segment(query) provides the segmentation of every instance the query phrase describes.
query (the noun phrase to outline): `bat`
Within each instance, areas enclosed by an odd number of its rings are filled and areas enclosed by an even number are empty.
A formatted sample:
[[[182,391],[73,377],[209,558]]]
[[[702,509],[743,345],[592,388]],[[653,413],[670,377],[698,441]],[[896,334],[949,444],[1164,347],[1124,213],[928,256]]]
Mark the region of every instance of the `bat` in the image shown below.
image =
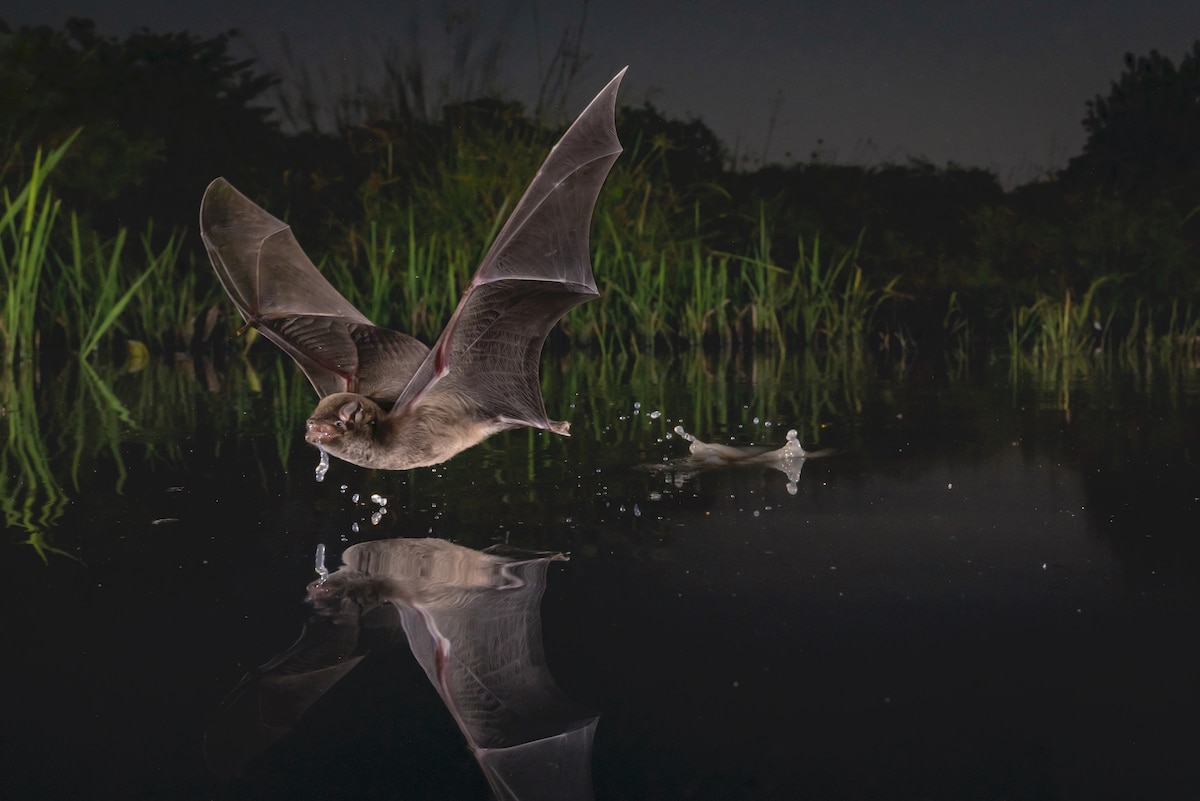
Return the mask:
[[[216,274],[245,321],[297,361],[321,399],[306,425],[306,440],[329,454],[363,467],[398,470],[438,464],[502,430],[526,426],[569,435],[569,423],[547,418],[538,378],[541,349],[548,333],[568,310],[598,296],[589,256],[589,224],[601,186],[622,149],[615,130],[615,103],[623,69],[589,104],[554,147],[487,252],[451,318],[432,349],[410,336],[374,325],[319,273],[288,227],[218,177],[208,186],[200,207],[200,232]]]
[[[290,648],[244,678],[222,705],[206,735],[206,754],[215,773],[231,775],[287,734],[318,699],[375,649],[405,640],[458,726],[499,801],[592,798],[591,749],[598,716],[588,714],[557,686],[546,665],[541,636],[540,607],[549,562],[567,559],[561,554],[519,554],[474,550],[442,540],[403,538],[354,544],[343,553],[344,566],[329,574],[318,557],[319,579],[309,584],[307,599],[314,611],[300,638]]]

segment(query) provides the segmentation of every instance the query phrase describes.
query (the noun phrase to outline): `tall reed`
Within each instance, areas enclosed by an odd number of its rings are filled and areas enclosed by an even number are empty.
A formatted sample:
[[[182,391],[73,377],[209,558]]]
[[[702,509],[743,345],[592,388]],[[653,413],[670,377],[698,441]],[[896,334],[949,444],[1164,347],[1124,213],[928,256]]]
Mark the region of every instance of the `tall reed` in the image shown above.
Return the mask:
[[[1048,364],[1102,350],[1106,342],[1115,310],[1110,306],[1105,314],[1097,295],[1100,288],[1111,281],[1112,277],[1104,276],[1093,280],[1079,301],[1075,299],[1070,289],[1065,290],[1061,298],[1040,293],[1032,303],[1015,308],[1011,316],[1008,337],[1008,350],[1015,358],[1023,354],[1037,363]]]
[[[6,290],[0,310],[0,337],[3,341],[3,365],[10,365],[32,353],[38,338],[37,321],[43,274],[50,250],[50,243],[60,203],[48,191],[46,179],[78,135],[78,130],[43,158],[40,147],[36,152],[29,178],[23,187],[13,196],[7,186],[3,188],[3,213],[0,217],[0,281]]]
[[[196,322],[225,295],[207,268],[207,258],[192,252],[184,260],[184,246],[186,239],[180,231],[173,232],[159,250],[154,247],[153,226],[149,225],[141,237],[141,262],[145,269],[131,281],[125,284],[118,301],[123,301],[123,313],[111,324],[127,336],[142,339],[161,353],[169,353],[196,343],[205,337],[195,331]],[[186,261],[188,267],[180,266]]]
[[[767,220],[762,220],[759,248],[750,256],[712,250],[702,243],[700,212],[696,209],[696,234],[684,241],[660,239],[638,241],[610,214],[598,214],[592,252],[594,271],[603,300],[574,309],[561,325],[561,335],[577,345],[596,344],[602,353],[653,352],[656,342],[731,345],[757,343],[782,350],[794,342],[837,351],[862,346],[881,304],[901,298],[897,278],[880,287],[869,284],[857,262],[861,240],[830,255],[819,237],[800,243],[800,258],[791,268],[778,265],[770,258]],[[322,268],[331,282],[376,323],[396,327],[428,340],[437,335],[457,305],[483,250],[474,237],[464,242],[435,231],[420,235],[409,210],[405,232],[375,221],[346,233],[350,259],[324,258]],[[491,227],[497,229],[508,209],[501,203]]]
[[[131,275],[125,248],[128,233],[123,228],[108,242],[82,227],[74,212],[65,230],[59,225],[60,204],[46,181],[76,137],[77,132],[43,158],[40,148],[36,153],[27,182],[15,195],[3,187],[3,213],[0,217],[0,280],[5,290],[0,309],[0,341],[3,345],[3,364],[10,365],[33,355],[44,334],[53,326],[59,326],[68,344],[85,360],[113,333],[121,329],[127,336],[144,335],[156,336],[163,320],[147,313],[148,309],[172,307],[189,294],[173,281],[160,281],[153,300],[142,297],[140,323],[135,331],[119,322],[123,313],[142,292],[152,275],[173,271],[181,252],[182,238],[174,233],[160,251],[151,246],[151,226],[143,236],[144,267]]]
[[[875,315],[884,303],[904,299],[898,288],[900,277],[896,276],[881,287],[872,286],[857,263],[862,241],[861,233],[855,244],[831,255],[823,250],[820,235],[814,236],[809,247],[802,236],[798,238],[798,260],[790,270],[779,266],[770,258],[768,224],[765,217],[760,219],[760,239],[754,255],[739,258],[742,279],[737,291],[731,294],[747,337],[774,347],[783,347],[790,342],[799,342],[810,348],[840,352],[864,348],[867,334],[875,322]]]
[[[104,243],[93,232],[90,246],[85,253],[85,237],[80,230],[77,217],[71,214],[71,255],[59,262],[63,284],[67,290],[67,300],[54,305],[66,311],[60,319],[75,343],[81,359],[87,359],[116,325],[119,317],[149,278],[157,272],[164,273],[173,268],[179,253],[179,236],[172,234],[161,253],[153,253],[149,232],[142,238],[147,267],[131,281],[126,280],[126,270],[122,265],[127,232],[121,228],[111,242]]]

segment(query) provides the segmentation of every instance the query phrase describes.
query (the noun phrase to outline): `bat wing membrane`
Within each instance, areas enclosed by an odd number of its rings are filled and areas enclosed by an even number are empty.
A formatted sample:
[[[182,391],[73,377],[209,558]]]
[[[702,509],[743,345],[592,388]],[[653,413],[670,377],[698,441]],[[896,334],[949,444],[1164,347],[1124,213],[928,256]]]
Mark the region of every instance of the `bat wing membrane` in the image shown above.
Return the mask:
[[[395,404],[394,413],[400,413],[425,400],[448,394],[468,400],[481,417],[496,417],[510,423],[566,432],[564,427],[547,419],[540,391],[538,368],[542,344],[549,331],[569,309],[598,296],[589,256],[589,231],[593,210],[603,182],[622,149],[615,131],[615,102],[624,69],[589,104],[552,150],[488,251],[458,307],[433,350],[422,363]]]
[[[223,178],[217,178],[207,188],[201,205],[200,226],[202,238],[220,281],[249,326],[255,327],[296,361],[321,397],[337,392],[354,391],[387,403],[395,398],[428,353],[428,347],[412,337],[373,325],[322,276],[297,242],[290,228],[244,196]]]

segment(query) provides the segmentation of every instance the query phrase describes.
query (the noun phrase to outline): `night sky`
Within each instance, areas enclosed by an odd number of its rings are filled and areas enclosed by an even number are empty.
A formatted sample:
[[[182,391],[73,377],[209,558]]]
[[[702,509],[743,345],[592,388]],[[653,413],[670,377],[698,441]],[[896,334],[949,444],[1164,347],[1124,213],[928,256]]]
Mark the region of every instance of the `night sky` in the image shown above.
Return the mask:
[[[834,163],[902,162],[911,156],[991,169],[1008,185],[1036,178],[1079,152],[1085,136],[1080,124],[1089,98],[1104,93],[1123,68],[1123,53],[1145,54],[1154,48],[1177,63],[1200,33],[1200,3],[1195,0],[1062,0],[1055,2],[832,0],[734,3],[703,0],[609,0],[588,5],[582,48],[589,57],[563,119],[569,117],[623,65],[630,65],[621,102],[637,104],[648,98],[667,113],[700,117],[747,162],[805,160],[814,151]],[[417,41],[427,64],[445,63],[448,40],[440,21],[447,7],[474,14],[480,42],[500,36],[506,44],[497,84],[506,97],[532,102],[540,73],[565,28],[586,8],[582,2],[467,2],[377,0],[337,3],[221,0],[184,4],[82,0],[9,0],[0,15],[9,25],[48,24],[60,29],[69,15],[94,18],[103,33],[124,37],[140,25],[157,32],[185,30],[209,36],[234,27],[243,33],[240,53],[256,55],[266,69],[281,66],[281,34],[304,61],[333,75],[360,74],[383,47]]]

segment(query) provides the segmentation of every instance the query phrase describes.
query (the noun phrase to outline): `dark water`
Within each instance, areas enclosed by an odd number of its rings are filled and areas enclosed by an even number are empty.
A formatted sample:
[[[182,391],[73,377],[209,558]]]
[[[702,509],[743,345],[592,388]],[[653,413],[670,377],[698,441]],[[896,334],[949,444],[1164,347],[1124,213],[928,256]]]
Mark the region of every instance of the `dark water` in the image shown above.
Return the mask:
[[[883,378],[791,360],[751,363],[692,360],[597,366],[546,363],[547,406],[573,423],[573,438],[510,431],[434,470],[382,475],[335,462],[324,484],[313,481],[316,455],[299,437],[308,389],[265,355],[251,374],[240,364],[208,372],[175,366],[94,378],[73,371],[6,386],[4,608],[3,798],[488,798],[488,785],[457,725],[395,624],[361,662],[319,696],[284,736],[233,779],[216,778],[204,764],[204,733],[243,674],[292,646],[313,611],[304,603],[318,543],[326,545],[330,570],[351,543],[434,536],[477,550],[497,545],[570,554],[547,565],[540,620],[547,669],[564,695],[598,720],[590,756],[596,798],[1061,799],[1193,797],[1200,787],[1200,526],[1200,381],[1193,366],[1133,373],[1109,366],[1041,378],[1001,366],[951,380],[914,367]],[[643,468],[686,455],[685,443],[667,435],[678,422],[703,439],[779,445],[793,426],[806,446],[838,451],[806,462],[792,494],[784,473],[762,466],[703,470]],[[48,564],[23,540],[39,530]],[[54,485],[37,483],[40,457]],[[497,649],[513,641],[508,628],[494,637]]]

